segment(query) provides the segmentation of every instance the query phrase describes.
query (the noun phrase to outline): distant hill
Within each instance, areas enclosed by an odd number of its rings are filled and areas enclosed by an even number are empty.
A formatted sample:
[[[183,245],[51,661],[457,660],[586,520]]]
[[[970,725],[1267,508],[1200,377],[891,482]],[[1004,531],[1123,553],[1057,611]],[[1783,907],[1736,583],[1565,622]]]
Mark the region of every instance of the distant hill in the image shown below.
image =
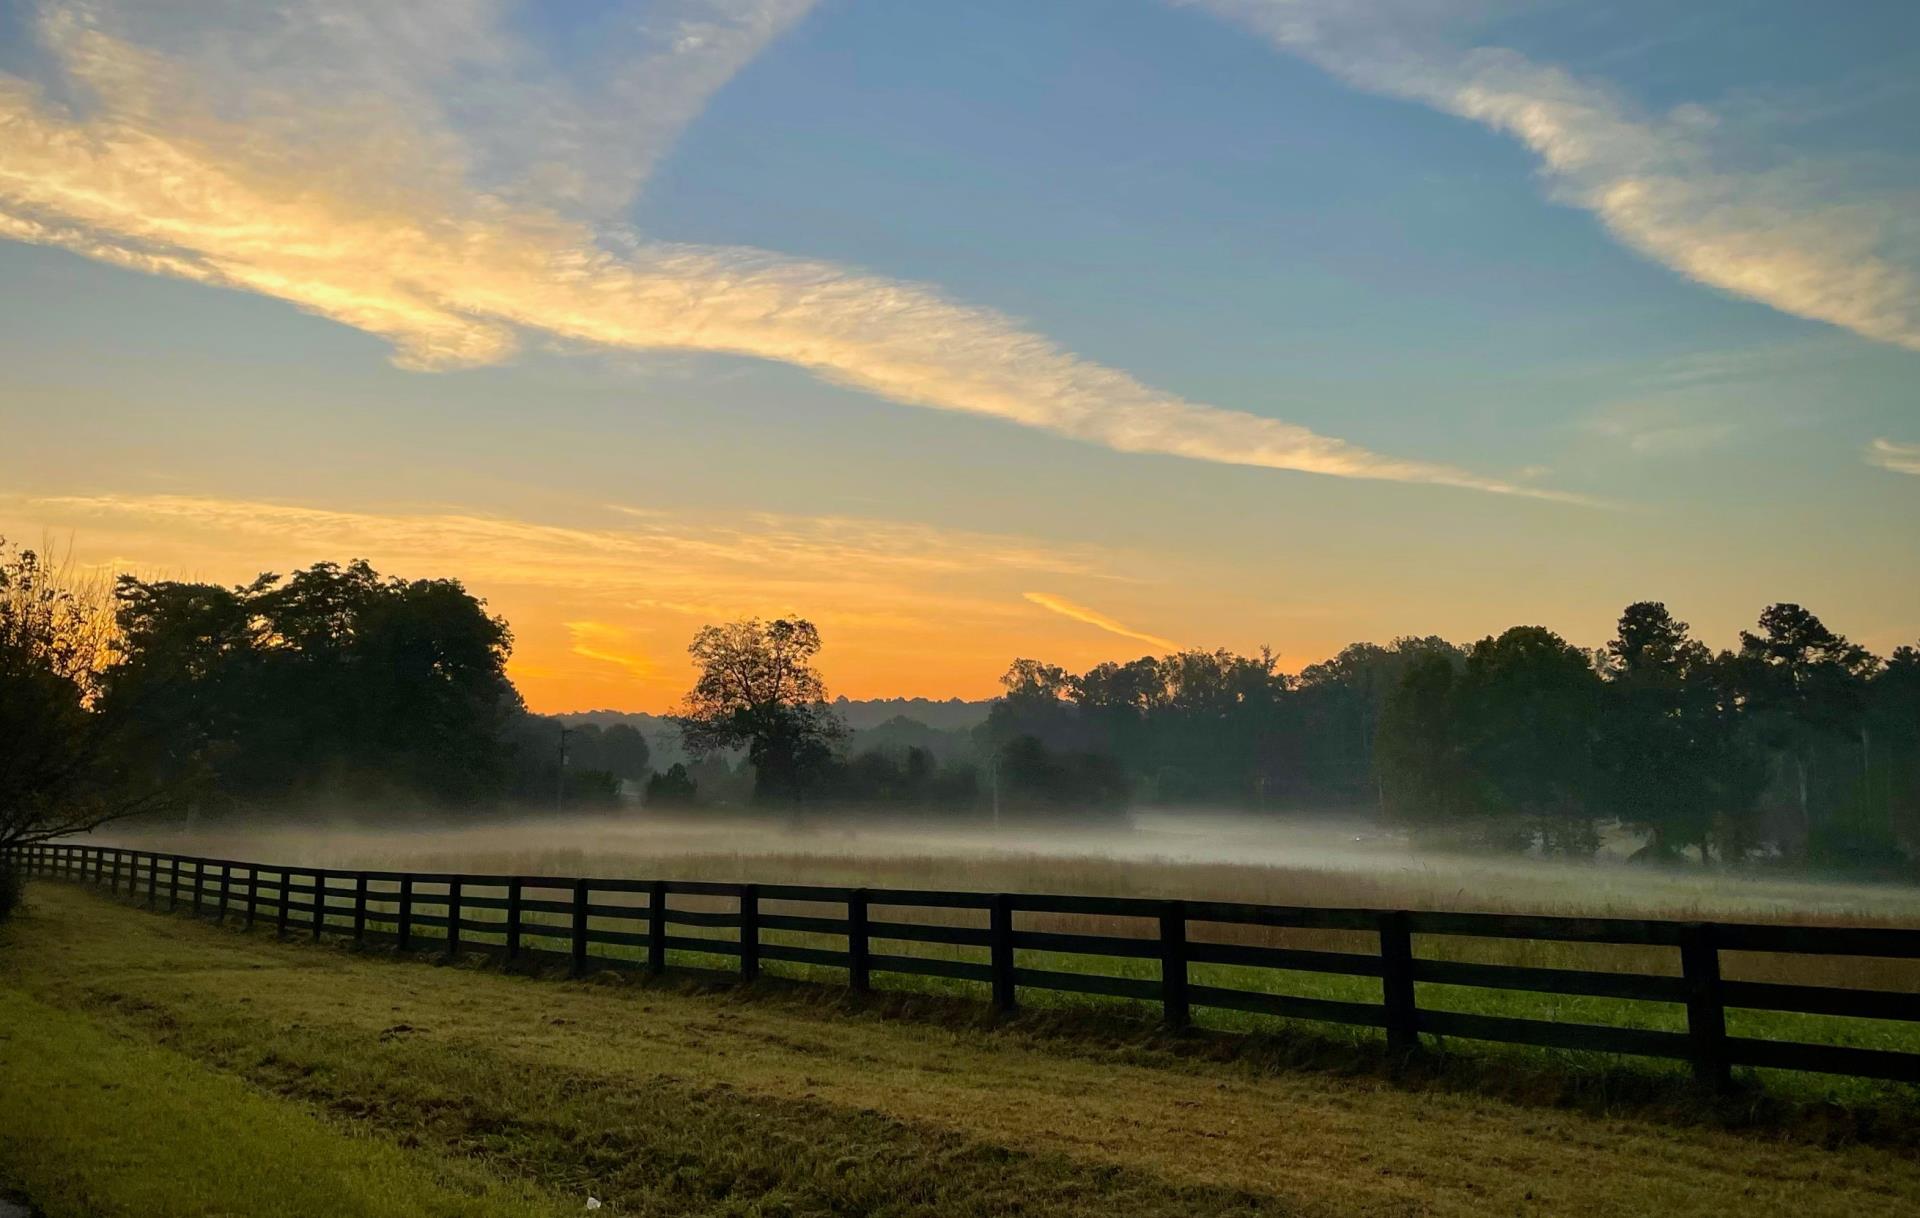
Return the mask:
[[[956,698],[938,701],[924,698],[904,698],[852,700],[842,697],[834,701],[833,706],[850,728],[859,731],[874,728],[892,719],[904,717],[940,731],[970,730],[986,720],[993,700],[968,701]]]
[[[869,747],[921,745],[944,759],[965,751],[964,735],[986,720],[992,700],[905,698],[853,700],[842,697],[833,701],[833,708],[856,734],[851,743],[856,751]],[[593,710],[547,716],[570,723],[589,723],[604,727],[618,723],[631,725],[646,738],[655,770],[688,760],[681,744],[679,728],[668,718],[648,713]]]

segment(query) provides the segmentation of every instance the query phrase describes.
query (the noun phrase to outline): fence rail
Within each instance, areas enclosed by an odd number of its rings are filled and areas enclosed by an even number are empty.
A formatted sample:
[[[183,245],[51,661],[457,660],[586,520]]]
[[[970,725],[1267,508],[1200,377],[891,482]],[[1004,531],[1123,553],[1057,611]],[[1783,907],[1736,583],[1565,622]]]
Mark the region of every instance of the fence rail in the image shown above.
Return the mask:
[[[241,918],[248,928],[269,917],[279,935],[377,937],[405,949],[491,950],[513,959],[535,952],[560,956],[577,976],[596,966],[666,970],[670,951],[728,958],[743,980],[754,980],[764,960],[847,970],[849,987],[868,991],[875,973],[918,975],[984,984],[996,1009],[1012,1011],[1022,988],[1092,994],[1157,1003],[1167,1025],[1185,1027],[1195,1006],[1383,1029],[1393,1053],[1413,1052],[1422,1034],[1683,1060],[1706,1086],[1725,1087],[1733,1066],[1765,1067],[1920,1083],[1920,1053],[1730,1036],[1725,1022],[1728,1008],[1920,1022],[1920,993],[1721,979],[1723,951],[1920,960],[1920,930],[1274,906],[1220,902],[765,884],[348,870],[264,864],[105,847],[47,844],[13,850],[10,862],[34,875],[88,882],[156,909]],[[1665,1031],[1420,1008],[1415,983],[1682,1004],[1687,1030]],[[1415,935],[1629,945],[1677,950],[1678,976],[1451,961],[1415,956]],[[1341,1001],[1199,983],[1190,975],[1195,964],[1378,978],[1378,1002]],[[1373,952],[1319,951],[1194,939],[1196,926],[1365,932],[1374,938]],[[1022,966],[1020,952],[1157,962],[1155,979]],[[1143,934],[1090,934],[1015,928],[1016,916],[1034,913],[1136,919]],[[985,949],[985,962],[876,951],[875,942]],[[985,911],[985,927],[912,921],[911,914]],[[844,949],[807,946],[765,939],[768,930],[844,939]],[[595,945],[643,950],[643,962],[593,952]],[[767,901],[828,908],[808,914],[762,909]],[[721,902],[720,909],[677,907],[675,896]]]

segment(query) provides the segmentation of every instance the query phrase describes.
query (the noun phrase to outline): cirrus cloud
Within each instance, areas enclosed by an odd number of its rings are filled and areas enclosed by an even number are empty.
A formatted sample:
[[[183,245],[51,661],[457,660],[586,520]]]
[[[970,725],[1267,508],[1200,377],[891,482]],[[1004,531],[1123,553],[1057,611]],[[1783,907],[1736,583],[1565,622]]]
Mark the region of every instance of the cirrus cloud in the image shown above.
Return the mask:
[[[1511,136],[1533,152],[1555,200],[1592,212],[1619,242],[1695,281],[1799,317],[1825,322],[1872,339],[1920,351],[1920,230],[1911,221],[1920,200],[1855,188],[1809,155],[1746,147],[1718,114],[1703,105],[1683,105],[1662,114],[1645,114],[1611,87],[1499,46],[1474,46],[1456,26],[1471,24],[1475,8],[1401,0],[1178,0],[1216,12],[1365,91],[1415,101]]]
[[[1883,437],[1874,439],[1868,446],[1865,458],[1869,464],[1894,472],[1920,476],[1920,443],[1907,443],[1897,442]]]
[[[209,50],[172,26],[139,42],[145,7],[48,5],[39,27],[54,68],[52,89],[0,74],[0,236],[62,248],[133,269],[267,295],[390,341],[402,366],[424,370],[495,363],[511,356],[524,332],[604,350],[708,352],[778,361],[893,402],[998,419],[1130,453],[1569,500],[1577,497],[1440,463],[1385,455],[1275,418],[1188,401],[1066,351],[994,310],[961,304],[926,286],[755,249],[658,242],[591,218],[636,184],[708,93],[806,10],[802,2],[704,0],[727,20],[680,19],[606,95],[653,98],[652,118],[603,179],[586,181],[588,157],[540,158],[525,149],[569,146],[557,131],[587,142],[609,130],[588,102],[547,104],[503,26],[501,6],[470,0],[423,30],[409,23],[410,8],[334,0],[241,21],[230,4]],[[527,99],[540,140],[471,102],[485,83]]]

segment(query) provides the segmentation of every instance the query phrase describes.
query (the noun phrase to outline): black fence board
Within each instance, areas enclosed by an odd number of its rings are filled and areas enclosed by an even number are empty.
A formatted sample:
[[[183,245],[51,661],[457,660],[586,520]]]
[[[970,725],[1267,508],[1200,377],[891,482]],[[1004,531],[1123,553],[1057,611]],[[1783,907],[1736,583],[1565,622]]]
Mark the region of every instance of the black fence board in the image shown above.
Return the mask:
[[[1159,958],[1160,946],[1156,939],[1149,939],[1017,930],[1012,933],[1012,944],[1017,949],[1134,958]]]
[[[849,967],[849,958],[847,952],[776,943],[763,942],[758,949],[763,960],[771,960],[839,968]]]
[[[1433,1034],[1545,1047],[1671,1058],[1688,1058],[1691,1041],[1685,1033],[1441,1011],[1421,1010],[1416,1016],[1420,1031]]]
[[[1684,1002],[1687,998],[1686,982],[1680,977],[1486,964],[1414,958],[1411,968],[1415,981],[1464,986],[1668,1002]]]
[[[1191,1004],[1287,1018],[1333,1022],[1361,1026],[1383,1027],[1385,1023],[1384,1007],[1374,1004],[1358,1003],[1190,984],[1187,989]]]
[[[1161,987],[1158,981],[1089,973],[1078,973],[1015,967],[1014,980],[1018,986],[1058,991],[1102,995],[1156,1002],[1161,1000]]]
[[[986,928],[946,926],[928,924],[876,921],[868,923],[869,939],[986,947],[991,943],[990,931]]]
[[[1920,1055],[1883,1050],[1730,1037],[1725,1042],[1730,1060],[1739,1065],[1845,1075],[1920,1084]]]
[[[871,971],[911,974],[985,982],[992,982],[992,971],[986,963],[944,960],[924,957],[893,955],[875,953],[868,956],[868,964]]]
[[[1193,962],[1256,967],[1287,970],[1378,977],[1383,972],[1379,956],[1355,953],[1333,952],[1205,942],[1189,940],[1187,944],[1187,958]]]
[[[1728,1007],[1906,1021],[1920,1020],[1920,994],[1773,983],[1722,981],[1723,1000]]]

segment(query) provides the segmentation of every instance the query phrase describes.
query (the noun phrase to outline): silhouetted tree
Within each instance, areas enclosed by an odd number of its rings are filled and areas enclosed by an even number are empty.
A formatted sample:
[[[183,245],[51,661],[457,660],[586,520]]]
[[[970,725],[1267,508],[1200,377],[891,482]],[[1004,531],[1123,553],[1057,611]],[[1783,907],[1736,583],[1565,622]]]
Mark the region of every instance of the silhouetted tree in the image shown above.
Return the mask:
[[[1628,606],[1619,620],[1617,637],[1604,648],[1610,670],[1596,748],[1600,785],[1598,805],[1648,835],[1647,855],[1668,858],[1686,846],[1698,846],[1704,854],[1719,806],[1713,760],[1723,745],[1710,676],[1712,656],[1705,646],[1689,637],[1687,624],[1674,618],[1662,603],[1642,601]]]
[[[319,563],[284,580],[269,574],[238,588],[122,577],[116,589],[120,659],[103,673],[103,710],[138,715],[156,728],[133,762],[147,773],[187,785],[211,804],[260,801],[312,791],[365,796],[397,794],[455,806],[495,798],[505,786],[508,754],[501,741],[521,704],[503,669],[512,641],[506,626],[456,581],[383,579],[363,560],[345,565]]]
[[[644,803],[646,807],[663,810],[688,808],[698,805],[698,786],[683,763],[675,763],[664,772],[655,774],[646,783]]]
[[[111,644],[110,613],[103,590],[68,581],[36,551],[12,548],[0,538],[0,848],[28,845],[95,827],[157,805],[169,793],[159,785],[124,782],[118,758],[138,726],[123,715],[104,713],[97,704],[100,674]]]
[[[811,662],[822,646],[817,629],[805,619],[750,620],[703,628],[687,649],[701,669],[679,717],[687,747],[697,757],[744,746],[755,771],[755,799],[773,802],[789,802],[819,794],[834,757],[834,745],[847,731],[827,705],[825,685]]]
[[[1469,651],[1457,688],[1458,710],[1465,726],[1465,751],[1495,816],[1507,817],[1545,852],[1589,856],[1598,845],[1590,798],[1594,783],[1593,751],[1602,684],[1587,654],[1544,627],[1522,626],[1476,643]]]
[[[1863,744],[1867,751],[1863,796],[1865,806],[1876,810],[1889,835],[1911,852],[1920,840],[1920,647],[1904,646],[1896,649],[1869,689]]]
[[[1758,633],[1742,631],[1740,656],[1748,713],[1759,736],[1792,770],[1793,805],[1797,812],[1798,845],[1803,855],[1812,852],[1816,835],[1815,767],[1822,754],[1840,765],[1838,745],[1856,743],[1862,723],[1867,685],[1878,663],[1866,650],[1827,628],[1815,615],[1795,603],[1770,605],[1760,616]]]
[[[1458,689],[1463,661],[1439,650],[1415,656],[1383,704],[1374,757],[1386,810],[1404,820],[1440,823],[1465,820],[1483,811],[1478,782],[1468,757]]]
[[[1388,701],[1416,660],[1437,653],[1457,665],[1464,657],[1462,650],[1442,638],[1430,637],[1398,637],[1390,644],[1354,643],[1331,659],[1302,669],[1297,684],[1302,703],[1300,714],[1306,782],[1319,792],[1334,794],[1344,803],[1370,797],[1383,807],[1386,802],[1384,779],[1375,764],[1376,744]]]

